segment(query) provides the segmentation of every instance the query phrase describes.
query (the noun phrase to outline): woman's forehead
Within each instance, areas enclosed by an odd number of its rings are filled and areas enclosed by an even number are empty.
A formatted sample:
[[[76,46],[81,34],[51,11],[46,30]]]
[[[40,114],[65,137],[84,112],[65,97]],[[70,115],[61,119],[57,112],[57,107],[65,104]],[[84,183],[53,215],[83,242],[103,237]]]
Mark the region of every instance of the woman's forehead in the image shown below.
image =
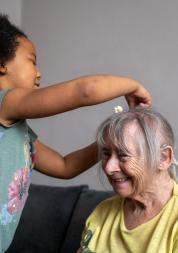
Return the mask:
[[[133,151],[138,148],[138,143],[140,137],[142,137],[138,135],[138,126],[135,124],[131,123],[126,125],[119,134],[119,132],[114,134],[110,135],[108,130],[106,131],[105,132],[103,140],[104,140],[103,144],[104,148],[113,149],[111,150],[121,149],[125,149],[129,151]]]
[[[133,144],[136,140],[138,135],[139,129],[138,125],[134,123],[129,123],[131,124],[126,124],[128,125],[124,128],[123,133],[124,140],[127,142],[131,142],[132,143],[133,141]]]

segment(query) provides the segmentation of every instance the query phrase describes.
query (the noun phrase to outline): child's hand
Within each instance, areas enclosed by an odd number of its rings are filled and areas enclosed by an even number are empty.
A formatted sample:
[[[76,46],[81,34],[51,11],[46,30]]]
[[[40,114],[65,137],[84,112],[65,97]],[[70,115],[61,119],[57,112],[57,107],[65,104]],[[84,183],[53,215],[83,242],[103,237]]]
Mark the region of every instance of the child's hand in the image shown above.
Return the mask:
[[[150,94],[143,86],[139,85],[137,89],[133,92],[125,96],[127,102],[130,108],[134,108],[132,107],[138,106],[149,107],[151,104],[151,96]]]

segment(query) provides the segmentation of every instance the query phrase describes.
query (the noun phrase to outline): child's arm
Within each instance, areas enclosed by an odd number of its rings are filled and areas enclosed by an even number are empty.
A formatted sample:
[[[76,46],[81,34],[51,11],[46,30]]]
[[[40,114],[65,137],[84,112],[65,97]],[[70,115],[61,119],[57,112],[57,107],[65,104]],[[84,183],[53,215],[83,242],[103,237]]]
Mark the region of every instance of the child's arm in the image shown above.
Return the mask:
[[[68,179],[74,177],[93,166],[97,161],[97,145],[94,143],[82,149],[73,152],[63,157],[57,152],[41,143],[38,139],[35,143],[35,148],[36,152],[35,159],[35,169],[47,175],[58,178]]]
[[[97,151],[97,147],[95,143],[89,146],[71,153],[64,157],[57,152],[48,147],[41,143],[37,140],[35,144],[36,152],[36,157],[35,168],[41,172],[50,176],[67,179],[76,176],[89,168],[94,165],[97,161],[98,156]],[[142,103],[146,105],[150,105],[150,99],[149,95],[145,89],[136,83],[134,87],[134,81],[123,78],[122,77],[122,81],[120,85],[120,93],[118,89],[117,95],[127,95],[127,98],[131,106],[138,105],[136,104]],[[103,82],[103,89],[101,89],[102,96],[98,90],[93,93],[93,97],[88,101],[98,101],[100,97],[105,99],[108,98],[107,89],[110,95],[115,96],[111,91],[115,89],[111,84],[111,89],[110,91],[108,86]]]
[[[36,89],[14,88],[7,93],[2,102],[0,114],[0,120],[10,123],[18,119],[46,117],[87,105],[97,104],[117,97],[127,95],[127,101],[131,106],[141,104],[150,105],[151,101],[151,97],[147,90],[136,81],[125,77],[112,76],[108,75],[98,75],[94,76],[88,76],[69,81],[44,88]]]

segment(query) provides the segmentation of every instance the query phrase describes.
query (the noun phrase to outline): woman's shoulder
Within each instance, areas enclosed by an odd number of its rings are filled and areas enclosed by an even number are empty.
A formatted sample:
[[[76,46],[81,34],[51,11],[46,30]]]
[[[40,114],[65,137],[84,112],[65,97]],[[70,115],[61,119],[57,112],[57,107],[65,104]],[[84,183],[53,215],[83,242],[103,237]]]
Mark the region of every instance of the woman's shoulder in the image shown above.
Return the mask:
[[[101,209],[106,208],[113,208],[115,206],[119,207],[122,201],[122,199],[117,195],[110,197],[104,200],[98,204],[97,208]]]
[[[118,213],[119,209],[120,211],[122,200],[118,195],[106,199],[99,203],[89,217],[88,220],[92,220],[92,221],[96,220],[99,221],[103,220],[107,217],[112,216],[117,213]]]
[[[173,190],[173,196],[177,197],[178,200],[178,182],[174,181],[173,182],[174,185]]]

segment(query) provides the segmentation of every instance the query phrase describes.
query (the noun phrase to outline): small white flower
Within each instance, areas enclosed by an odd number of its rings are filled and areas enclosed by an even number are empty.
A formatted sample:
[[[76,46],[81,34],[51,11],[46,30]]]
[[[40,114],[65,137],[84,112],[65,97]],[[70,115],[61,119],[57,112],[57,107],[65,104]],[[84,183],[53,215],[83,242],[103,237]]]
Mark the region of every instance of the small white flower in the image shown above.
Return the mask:
[[[115,106],[114,109],[115,113],[118,113],[123,111],[123,108],[122,107],[118,105],[119,106]]]

